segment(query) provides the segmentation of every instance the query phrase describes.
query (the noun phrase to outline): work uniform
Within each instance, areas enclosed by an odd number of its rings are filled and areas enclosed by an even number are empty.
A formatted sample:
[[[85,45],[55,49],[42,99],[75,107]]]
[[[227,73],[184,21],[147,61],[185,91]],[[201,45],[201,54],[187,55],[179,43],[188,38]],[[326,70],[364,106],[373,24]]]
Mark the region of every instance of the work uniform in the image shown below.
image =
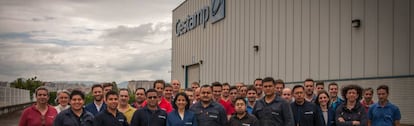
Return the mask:
[[[83,110],[79,118],[73,111],[70,107],[69,109],[67,109],[58,114],[57,117],[56,117],[53,125],[56,126],[91,126],[93,125],[93,121],[94,117],[93,114],[85,110]]]
[[[257,119],[255,116],[247,113],[242,118],[238,118],[236,114],[232,115],[232,116],[229,121],[229,126],[257,126],[259,125],[256,125]]]
[[[198,126],[196,115],[192,111],[188,110],[186,110],[184,111],[184,115],[183,119],[182,116],[181,118],[177,110],[174,110],[168,114],[167,119],[167,126]]]
[[[157,110],[150,110],[146,105],[145,107],[136,111],[135,112],[132,118],[131,122],[131,126],[164,126],[166,125],[167,115],[166,111],[163,110],[158,107],[157,106]]]
[[[127,120],[125,116],[120,112],[118,111],[116,112],[116,116],[114,117],[112,113],[111,113],[106,109],[101,112],[102,113],[97,114],[94,120],[93,125],[96,126],[128,126]]]
[[[345,102],[339,106],[338,107],[336,111],[336,117],[335,115],[336,125],[339,126],[352,126],[352,121],[360,121],[360,126],[366,126],[367,124],[367,116],[365,110],[365,108],[358,102],[356,102],[355,106],[351,110],[346,107],[346,102]],[[339,122],[339,120],[338,120],[341,116],[345,121],[346,122]]]
[[[322,120],[319,111],[317,107],[314,103],[309,102],[305,100],[303,104],[301,105],[297,104],[296,102],[292,102],[291,105],[291,106],[295,121],[295,125],[304,126],[322,126]]]
[[[294,119],[291,108],[290,104],[285,100],[280,98],[281,97],[275,97],[275,99],[269,103],[265,103],[265,97],[263,97],[263,98],[257,101],[253,109],[253,113],[258,119],[258,125],[263,126],[294,126]]]
[[[227,122],[227,118],[226,113],[224,109],[219,103],[212,101],[211,101],[209,105],[205,108],[202,106],[202,102],[198,102],[195,104],[191,106],[190,110],[194,112],[197,118],[199,126],[225,126]]]

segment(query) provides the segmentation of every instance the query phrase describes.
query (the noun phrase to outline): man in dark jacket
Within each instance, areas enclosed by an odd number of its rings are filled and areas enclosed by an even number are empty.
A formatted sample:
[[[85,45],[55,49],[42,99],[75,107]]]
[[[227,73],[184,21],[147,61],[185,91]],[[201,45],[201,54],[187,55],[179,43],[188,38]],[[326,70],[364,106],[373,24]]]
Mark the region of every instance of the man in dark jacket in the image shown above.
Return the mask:
[[[297,85],[293,87],[292,92],[293,95],[295,99],[295,102],[293,102],[292,101],[291,106],[295,121],[295,125],[304,126],[322,126],[324,125],[321,120],[321,117],[319,111],[317,107],[314,103],[309,102],[305,100],[305,88],[301,85]]]
[[[200,97],[201,95],[200,101],[195,104],[191,106],[190,110],[194,112],[196,115],[198,121],[198,125],[201,126],[225,126],[227,123],[227,118],[226,113],[224,109],[221,104],[218,103],[213,100],[212,92],[212,88],[208,85],[203,85],[200,89]]]
[[[229,126],[255,126],[257,119],[255,116],[248,113],[247,112],[246,107],[247,109],[247,101],[242,97],[237,97],[235,101],[235,111],[236,113],[230,118],[229,122]]]
[[[274,79],[270,77],[267,77],[262,80],[263,88],[263,92],[265,93],[265,97],[257,101],[253,109],[253,113],[258,119],[258,125],[263,126],[294,126],[294,119],[293,117],[291,108],[289,103],[283,99],[280,98],[280,96],[276,96],[275,91],[275,84],[276,84]]]
[[[58,114],[54,121],[54,126],[92,126],[93,124],[93,118],[94,118],[93,114],[92,114],[84,109],[83,108],[85,95],[80,91],[76,90],[74,90],[70,95],[70,102],[71,106],[70,109],[67,109]]]
[[[125,116],[120,112],[117,110],[118,102],[119,97],[117,92],[110,90],[112,91],[107,92],[105,96],[105,100],[107,104],[107,108],[103,111],[101,113],[97,114],[94,120],[94,126],[128,126],[127,120]]]
[[[160,99],[160,97],[155,89],[150,89],[146,92],[147,100],[147,104],[145,107],[134,112],[131,122],[131,126],[165,126],[166,124],[167,115],[166,111],[162,110],[158,105],[158,103]]]

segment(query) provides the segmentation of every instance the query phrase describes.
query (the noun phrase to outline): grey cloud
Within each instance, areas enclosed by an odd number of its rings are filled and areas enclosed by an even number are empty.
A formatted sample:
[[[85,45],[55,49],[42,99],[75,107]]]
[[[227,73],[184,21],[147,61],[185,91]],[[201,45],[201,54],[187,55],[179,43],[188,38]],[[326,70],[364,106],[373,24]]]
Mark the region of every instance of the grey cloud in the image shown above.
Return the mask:
[[[145,43],[149,42],[145,39],[148,39],[157,35],[169,35],[170,31],[167,29],[171,26],[170,23],[155,23],[157,24],[150,23],[146,23],[148,24],[143,24],[136,27],[134,27],[118,26],[117,28],[109,29],[105,30],[105,31],[101,37],[101,38],[109,40],[126,41],[137,41]],[[152,42],[154,42],[153,39]],[[163,30],[166,29],[168,30]]]

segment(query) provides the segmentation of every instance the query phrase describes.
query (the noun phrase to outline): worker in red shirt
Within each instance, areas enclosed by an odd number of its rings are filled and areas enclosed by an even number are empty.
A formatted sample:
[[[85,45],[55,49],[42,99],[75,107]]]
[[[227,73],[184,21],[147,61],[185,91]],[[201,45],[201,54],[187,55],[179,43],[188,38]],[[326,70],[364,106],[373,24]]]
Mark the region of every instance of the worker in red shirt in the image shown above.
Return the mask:
[[[40,87],[35,90],[36,98],[37,100],[35,104],[30,107],[26,108],[23,112],[19,122],[19,126],[52,126],[55,118],[57,114],[57,110],[52,106],[48,105],[49,95],[48,89],[42,86],[43,87]]]

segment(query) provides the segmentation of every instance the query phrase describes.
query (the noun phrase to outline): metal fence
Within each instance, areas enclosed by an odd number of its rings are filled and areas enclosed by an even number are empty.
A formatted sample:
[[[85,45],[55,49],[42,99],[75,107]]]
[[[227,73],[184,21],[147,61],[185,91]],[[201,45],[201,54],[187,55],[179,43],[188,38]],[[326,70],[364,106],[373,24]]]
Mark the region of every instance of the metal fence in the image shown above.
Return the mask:
[[[8,106],[21,104],[26,103],[27,103],[31,102],[30,97],[30,91],[28,90],[14,88],[6,87],[0,87],[0,107],[4,107]]]

